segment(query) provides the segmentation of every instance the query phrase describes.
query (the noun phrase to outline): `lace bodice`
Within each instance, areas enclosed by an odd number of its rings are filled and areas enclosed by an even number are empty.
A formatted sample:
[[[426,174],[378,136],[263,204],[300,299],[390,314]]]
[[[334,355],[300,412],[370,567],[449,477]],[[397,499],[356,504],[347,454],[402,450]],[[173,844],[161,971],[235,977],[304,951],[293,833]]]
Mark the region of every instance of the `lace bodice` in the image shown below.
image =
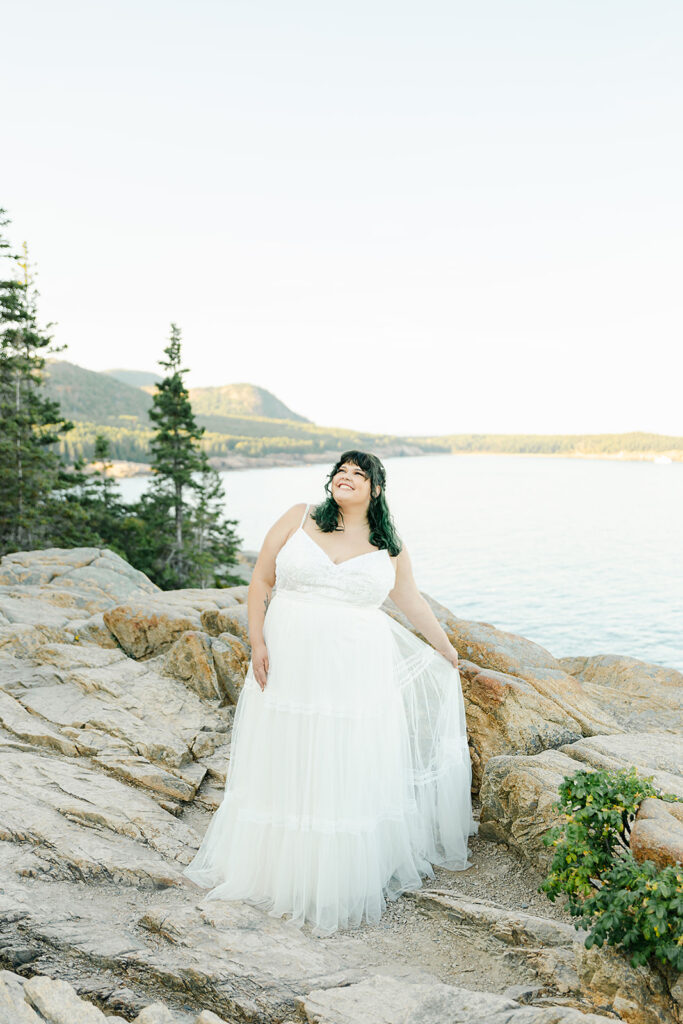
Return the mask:
[[[395,569],[387,549],[382,549],[365,553],[335,564],[318,543],[302,529],[311,505],[307,505],[299,528],[288,538],[275,559],[276,573],[274,593],[286,592],[313,595],[340,601],[360,607],[380,607],[395,584]]]

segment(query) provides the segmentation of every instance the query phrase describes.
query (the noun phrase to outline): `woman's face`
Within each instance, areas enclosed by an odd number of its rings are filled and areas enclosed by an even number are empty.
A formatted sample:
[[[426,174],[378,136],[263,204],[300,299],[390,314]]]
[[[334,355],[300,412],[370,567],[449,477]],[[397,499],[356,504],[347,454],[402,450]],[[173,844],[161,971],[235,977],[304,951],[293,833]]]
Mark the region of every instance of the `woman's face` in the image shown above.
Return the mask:
[[[369,503],[371,495],[370,477],[360,467],[353,463],[344,462],[334,475],[331,482],[331,488],[332,496],[339,505],[345,508],[356,507],[366,507]]]

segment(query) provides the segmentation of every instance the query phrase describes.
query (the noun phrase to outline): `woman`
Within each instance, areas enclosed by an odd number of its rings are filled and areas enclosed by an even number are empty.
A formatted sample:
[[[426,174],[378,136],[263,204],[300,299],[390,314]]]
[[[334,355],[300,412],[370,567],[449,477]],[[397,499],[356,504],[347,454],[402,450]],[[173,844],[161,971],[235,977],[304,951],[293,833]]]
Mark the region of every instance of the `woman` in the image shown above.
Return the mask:
[[[385,470],[377,456],[354,450],[344,452],[325,483],[327,500],[315,506],[296,504],[269,529],[257,559],[248,593],[248,617],[252,656],[235,712],[225,795],[186,874],[199,885],[213,887],[207,899],[243,899],[277,916],[288,914],[297,926],[308,920],[320,936],[379,919],[388,899],[421,887],[423,877],[434,878],[433,863],[457,870],[469,868],[467,840],[476,830],[471,808],[471,771],[457,653],[414,582],[408,552],[397,537],[385,498]],[[429,643],[425,643],[380,608],[388,595]]]

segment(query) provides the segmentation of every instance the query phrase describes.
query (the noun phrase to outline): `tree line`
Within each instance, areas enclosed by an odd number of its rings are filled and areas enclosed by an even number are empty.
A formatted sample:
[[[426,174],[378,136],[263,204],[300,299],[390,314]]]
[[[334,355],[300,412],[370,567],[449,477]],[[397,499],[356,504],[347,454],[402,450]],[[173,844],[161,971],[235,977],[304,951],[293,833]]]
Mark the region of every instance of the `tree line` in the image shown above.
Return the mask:
[[[152,466],[151,484],[138,502],[124,503],[107,471],[111,457],[110,441],[102,434],[95,435],[92,454],[101,467],[98,472],[86,473],[84,457],[68,463],[63,452],[76,425],[62,415],[60,404],[45,393],[45,358],[62,349],[54,345],[49,323],[41,327],[38,312],[38,295],[25,244],[17,253],[4,233],[10,222],[4,210],[0,211],[0,414],[0,554],[46,547],[109,546],[164,589],[233,585],[245,582],[238,573],[236,520],[225,517],[225,493],[218,473],[212,468],[200,441],[205,429],[198,425],[193,415],[182,367],[180,330],[174,323],[160,363],[165,375],[156,390],[149,413],[150,429],[146,459]]]
[[[96,439],[100,435],[108,440],[112,459],[137,462],[148,462],[152,431],[141,427],[134,429],[76,421],[73,430],[60,440],[60,451],[67,461],[72,462],[82,459],[91,462],[94,458]],[[275,436],[262,438],[245,435],[231,435],[214,434],[205,427],[201,448],[211,460],[235,454],[254,456],[265,456],[277,454],[307,455],[332,450],[343,450],[344,446],[338,443],[336,438],[321,438],[308,440],[283,436]],[[202,417],[198,415],[197,422],[201,423]]]
[[[414,440],[423,444],[430,440],[436,440],[446,446],[447,450],[453,453],[548,454],[580,455],[585,454],[616,454],[620,452],[683,451],[683,437],[641,432],[627,433],[602,434],[551,435],[475,434],[445,435],[436,439],[420,438],[407,438],[408,442]]]

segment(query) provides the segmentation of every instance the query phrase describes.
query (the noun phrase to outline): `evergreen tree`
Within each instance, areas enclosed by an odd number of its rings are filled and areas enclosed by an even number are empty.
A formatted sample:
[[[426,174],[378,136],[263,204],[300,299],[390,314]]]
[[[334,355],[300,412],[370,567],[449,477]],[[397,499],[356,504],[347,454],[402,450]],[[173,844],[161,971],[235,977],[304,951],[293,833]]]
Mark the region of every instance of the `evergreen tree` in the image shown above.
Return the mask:
[[[120,518],[126,508],[119,498],[119,491],[115,481],[109,473],[112,467],[110,442],[102,433],[96,433],[94,445],[93,461],[96,465],[91,474],[86,488],[93,503],[101,507],[103,515],[107,517]]]
[[[63,465],[55,446],[74,425],[61,416],[59,403],[48,398],[44,393],[42,373],[46,355],[56,351],[46,328],[39,328],[37,311],[37,293],[31,273],[26,245],[22,257],[13,251],[2,231],[9,223],[4,210],[0,210],[0,256],[7,271],[0,276],[0,480],[0,551],[5,552],[41,546],[46,543],[58,543],[73,532],[73,519],[83,518],[65,499],[78,478]]]
[[[167,372],[157,387],[149,414],[155,426],[155,434],[151,443],[153,482],[138,504],[138,513],[147,528],[139,538],[134,563],[165,589],[244,582],[241,577],[231,574],[229,569],[237,564],[235,556],[239,540],[232,528],[237,521],[223,518],[225,497],[219,475],[212,468],[199,443],[205,429],[197,425],[183,378],[188,371],[181,366],[181,331],[172,323],[169,343],[160,364]]]
[[[193,475],[201,468],[201,458],[197,443],[205,430],[197,426],[183,379],[188,370],[181,368],[181,336],[179,328],[172,323],[169,344],[164,351],[166,358],[159,361],[167,373],[157,387],[149,415],[156,428],[151,448],[153,454],[152,469],[156,476],[153,488],[162,508],[165,506],[173,511],[174,537],[168,560],[169,571],[183,577],[186,573],[183,530],[187,514],[187,491],[192,485]]]
[[[203,453],[202,466],[194,481],[195,500],[192,512],[193,568],[194,585],[201,587],[225,586],[243,583],[244,579],[228,571],[235,563],[235,551],[239,541],[233,529],[239,521],[224,518],[225,494],[220,476],[210,465],[207,456]]]
[[[102,434],[96,434],[94,446],[94,460],[97,465],[91,472],[86,473],[84,460],[79,459],[74,470],[80,474],[78,486],[73,495],[73,500],[87,521],[87,533],[90,538],[97,538],[97,542],[105,545],[124,557],[128,558],[128,548],[137,541],[137,537],[141,524],[135,515],[134,507],[126,504],[120,499],[118,487],[109,474],[111,468],[110,443]]]
[[[119,499],[116,484],[107,474],[110,452],[109,443],[102,434],[96,437],[94,459],[102,463],[101,470],[87,475],[82,456],[71,467],[62,462],[57,447],[68,448],[67,434],[75,425],[62,416],[59,403],[45,396],[43,374],[46,356],[57,351],[49,334],[38,323],[37,296],[25,246],[23,257],[14,253],[2,230],[10,223],[0,208],[0,259],[8,272],[0,274],[0,553],[42,546],[106,545],[111,547],[165,588],[241,584],[245,581],[233,572],[239,540],[233,529],[237,521],[224,518],[225,497],[220,479],[199,444],[204,430],[197,426],[183,379],[179,330],[174,323],[161,365],[167,372],[157,389],[150,414],[155,430],[151,446],[154,478],[150,489],[136,505],[126,505]]]

